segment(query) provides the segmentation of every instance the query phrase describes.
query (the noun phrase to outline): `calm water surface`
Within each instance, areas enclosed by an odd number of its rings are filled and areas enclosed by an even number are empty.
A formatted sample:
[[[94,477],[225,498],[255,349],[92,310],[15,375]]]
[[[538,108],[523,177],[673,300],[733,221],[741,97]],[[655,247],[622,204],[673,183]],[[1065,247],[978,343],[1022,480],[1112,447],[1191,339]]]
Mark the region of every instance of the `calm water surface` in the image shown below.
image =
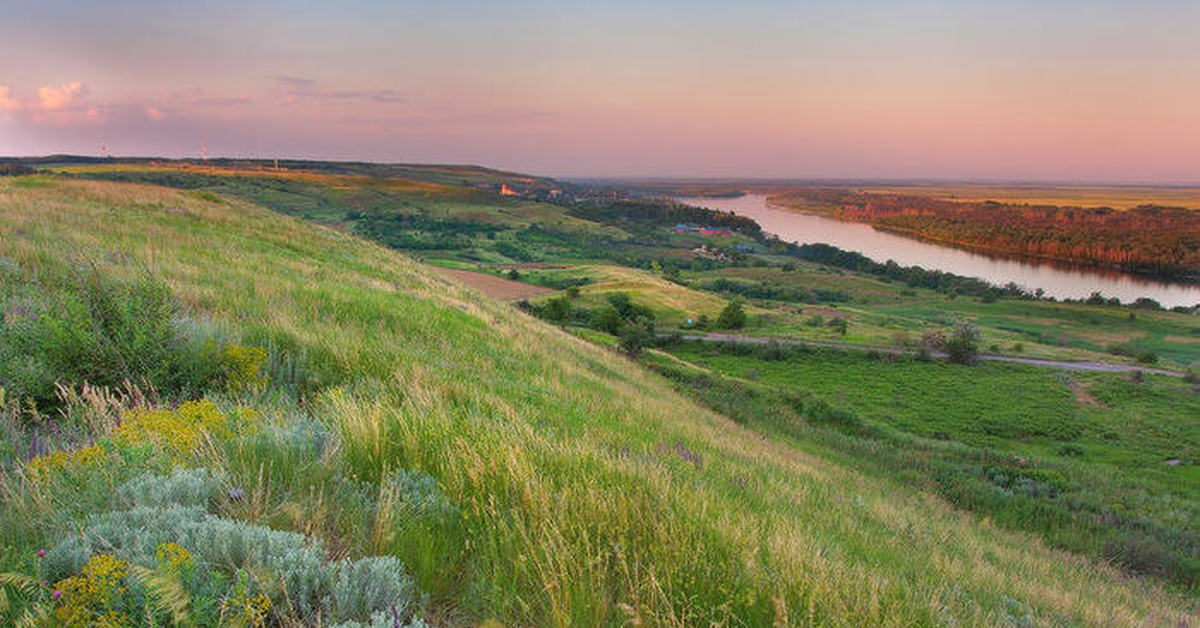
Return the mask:
[[[914,265],[983,279],[997,285],[1013,282],[1030,291],[1042,288],[1048,296],[1059,298],[1085,298],[1095,292],[1127,302],[1148,296],[1167,307],[1200,305],[1200,286],[1157,281],[1110,271],[1070,268],[1045,262],[997,258],[878,231],[866,224],[842,221],[824,216],[779,209],[769,206],[763,194],[749,194],[736,198],[680,198],[676,200],[692,205],[731,212],[754,219],[767,232],[796,243],[825,243],[847,250],[856,251],[878,262],[894,261],[905,266]]]

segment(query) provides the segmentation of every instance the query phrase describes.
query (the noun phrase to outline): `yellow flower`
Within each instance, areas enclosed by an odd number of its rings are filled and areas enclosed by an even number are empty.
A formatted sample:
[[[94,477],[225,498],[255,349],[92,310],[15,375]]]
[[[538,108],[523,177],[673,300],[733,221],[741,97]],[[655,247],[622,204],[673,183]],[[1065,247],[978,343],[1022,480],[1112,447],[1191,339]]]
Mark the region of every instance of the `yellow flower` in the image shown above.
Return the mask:
[[[67,578],[56,583],[55,588],[62,592],[60,606],[55,609],[55,616],[61,626],[102,626],[115,628],[133,625],[129,617],[113,608],[115,602],[129,591],[126,582],[129,567],[126,562],[108,554],[99,554],[91,558],[84,566],[79,575]]]
[[[265,595],[261,593],[252,596],[242,587],[238,587],[236,594],[225,602],[222,614],[234,621],[255,628],[262,628],[266,623],[271,605],[270,599]]]
[[[29,462],[27,467],[31,474],[39,478],[44,478],[55,472],[67,472],[87,468],[99,467],[106,459],[106,453],[102,445],[96,444],[70,452],[58,451],[34,458]]]
[[[227,385],[234,390],[241,390],[263,384],[266,380],[261,371],[267,360],[268,353],[265,349],[257,347],[247,347],[239,345],[228,345],[221,351],[221,359],[224,364]]]
[[[173,570],[177,570],[187,565],[190,565],[192,561],[192,554],[185,548],[173,542],[168,542],[159,545],[156,551],[156,557],[160,565],[163,565]]]
[[[211,401],[202,400],[185,402],[176,409],[137,409],[126,414],[122,423],[116,432],[117,439],[126,444],[159,444],[181,453],[190,452],[198,445],[205,433],[227,438],[230,434],[226,418]]]

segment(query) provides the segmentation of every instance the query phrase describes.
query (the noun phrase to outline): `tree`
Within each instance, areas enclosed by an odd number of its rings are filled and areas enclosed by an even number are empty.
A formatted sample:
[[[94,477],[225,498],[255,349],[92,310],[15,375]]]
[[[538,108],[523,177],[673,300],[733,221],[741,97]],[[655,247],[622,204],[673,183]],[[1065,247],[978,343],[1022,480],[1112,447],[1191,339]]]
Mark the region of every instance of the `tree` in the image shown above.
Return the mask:
[[[651,346],[655,340],[655,327],[652,320],[640,319],[625,324],[620,330],[619,339],[619,349],[631,358],[638,358],[645,347]]]
[[[716,322],[716,327],[722,329],[739,329],[743,328],[746,322],[746,315],[739,300],[729,301],[727,306],[721,311]]]
[[[980,338],[980,334],[977,328],[969,322],[962,322],[956,326],[946,344],[946,350],[950,361],[957,364],[972,365],[976,362],[978,355]]]
[[[508,271],[507,274],[508,279],[515,281],[519,280],[521,276],[520,272],[514,268]]]
[[[564,296],[557,296],[548,300],[543,307],[542,313],[545,319],[560,325],[565,325],[570,317],[572,307],[569,299]]]
[[[592,328],[614,335],[618,334],[624,322],[618,310],[614,306],[608,305],[600,308],[593,313],[590,323]]]

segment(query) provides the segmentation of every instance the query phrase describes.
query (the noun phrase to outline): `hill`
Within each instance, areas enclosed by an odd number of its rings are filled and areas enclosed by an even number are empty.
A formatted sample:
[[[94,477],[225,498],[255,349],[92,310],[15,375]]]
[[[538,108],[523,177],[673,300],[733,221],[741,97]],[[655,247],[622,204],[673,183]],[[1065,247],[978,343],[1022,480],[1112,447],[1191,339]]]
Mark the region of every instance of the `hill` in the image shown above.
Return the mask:
[[[319,228],[236,199],[142,185],[36,178],[0,179],[0,255],[3,259],[5,330],[28,330],[48,357],[34,367],[54,370],[55,330],[88,335],[87,326],[50,325],[54,321],[98,320],[116,329],[152,327],[131,304],[169,298],[169,327],[161,329],[192,361],[162,375],[160,392],[63,392],[58,407],[30,412],[7,397],[0,570],[32,577],[33,585],[11,587],[0,610],[11,614],[144,613],[132,591],[142,591],[158,614],[234,612],[275,621],[390,621],[389,612],[452,626],[493,618],[514,625],[661,624],[989,625],[1015,623],[1119,625],[1195,622],[1187,597],[1084,558],[1046,548],[1036,537],[1002,530],[902,484],[862,473],[736,423],[677,394],[669,382],[620,357],[444,279],[405,256],[333,229]],[[236,561],[215,561],[209,580],[190,580],[190,557],[218,551],[205,529],[241,539],[266,539]],[[119,532],[158,504],[174,515],[141,526],[177,543],[147,548]],[[117,334],[117,347],[97,346],[94,356],[118,355],[130,373],[155,345]],[[284,552],[286,531],[320,543],[319,550]],[[350,600],[356,577],[378,597]],[[87,581],[120,593],[87,598]],[[40,577],[67,593],[55,597],[35,584]],[[208,359],[219,376],[197,377]],[[205,468],[211,481],[179,474]]]

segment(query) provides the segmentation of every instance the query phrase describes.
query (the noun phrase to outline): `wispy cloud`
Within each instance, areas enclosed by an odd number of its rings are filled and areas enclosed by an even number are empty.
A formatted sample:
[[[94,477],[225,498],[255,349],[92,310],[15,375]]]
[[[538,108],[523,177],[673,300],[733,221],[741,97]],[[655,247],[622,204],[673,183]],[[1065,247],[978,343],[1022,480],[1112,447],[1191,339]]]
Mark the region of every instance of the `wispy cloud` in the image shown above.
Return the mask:
[[[279,75],[271,77],[278,91],[282,92],[287,103],[296,103],[307,100],[324,100],[359,101],[379,103],[406,103],[410,100],[399,91],[392,89],[358,89],[354,90],[336,89],[309,78],[285,75]]]

